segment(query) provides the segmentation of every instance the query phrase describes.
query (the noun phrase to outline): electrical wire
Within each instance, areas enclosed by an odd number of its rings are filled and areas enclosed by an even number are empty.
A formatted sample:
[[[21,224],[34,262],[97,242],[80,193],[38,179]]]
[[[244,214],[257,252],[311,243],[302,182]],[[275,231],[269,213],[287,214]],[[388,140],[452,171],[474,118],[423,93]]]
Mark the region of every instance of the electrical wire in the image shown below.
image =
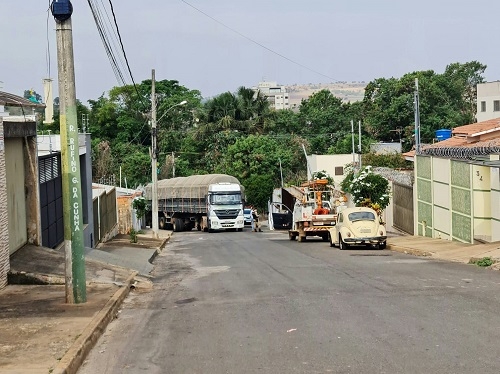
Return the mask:
[[[182,2],[220,25],[243,38],[272,53],[287,61],[292,63],[309,71],[329,79],[335,82],[340,82],[340,81],[298,62],[262,44],[249,37],[238,31],[228,26],[222,22],[211,16],[205,12],[184,0],[179,0]]]
[[[94,2],[94,0],[87,0],[89,5],[101,39],[102,41],[113,71],[117,80],[120,85],[125,85],[126,83],[125,79],[116,59],[114,52],[110,43],[108,37],[101,15],[99,8]]]

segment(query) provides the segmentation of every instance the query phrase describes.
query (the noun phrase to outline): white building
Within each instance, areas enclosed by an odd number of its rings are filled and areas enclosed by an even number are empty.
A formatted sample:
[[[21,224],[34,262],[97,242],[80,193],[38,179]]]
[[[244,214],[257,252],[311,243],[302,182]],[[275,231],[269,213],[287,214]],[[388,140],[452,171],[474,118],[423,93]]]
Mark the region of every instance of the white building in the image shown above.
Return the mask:
[[[344,178],[344,171],[345,165],[350,164],[358,161],[358,155],[348,154],[320,155],[313,154],[307,156],[308,169],[308,179],[312,178],[311,177],[311,173],[324,170],[331,176],[334,181],[335,186],[338,187]]]
[[[500,81],[496,81],[492,82],[482,83],[477,84],[477,114],[476,116],[477,122],[481,122],[493,119],[500,117]]]
[[[289,103],[289,95],[287,91],[285,86],[281,86],[276,83],[278,82],[269,82],[265,81],[263,82],[259,82],[258,86],[253,88],[254,91],[260,91],[267,99],[270,103],[271,107],[277,110],[290,108]]]

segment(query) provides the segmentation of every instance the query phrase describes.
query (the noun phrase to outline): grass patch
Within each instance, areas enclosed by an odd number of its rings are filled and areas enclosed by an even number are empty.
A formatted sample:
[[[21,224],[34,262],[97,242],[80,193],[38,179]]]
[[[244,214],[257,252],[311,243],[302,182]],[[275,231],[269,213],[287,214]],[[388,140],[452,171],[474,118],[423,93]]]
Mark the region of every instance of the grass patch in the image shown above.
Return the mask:
[[[484,257],[480,259],[471,259],[469,263],[474,264],[481,267],[488,267],[494,264],[496,262],[490,257]]]

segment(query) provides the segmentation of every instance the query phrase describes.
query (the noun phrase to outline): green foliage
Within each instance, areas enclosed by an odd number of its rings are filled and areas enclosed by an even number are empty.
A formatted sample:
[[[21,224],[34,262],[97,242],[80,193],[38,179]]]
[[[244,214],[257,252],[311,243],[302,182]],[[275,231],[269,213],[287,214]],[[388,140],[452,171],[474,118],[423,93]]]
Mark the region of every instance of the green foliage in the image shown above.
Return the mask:
[[[490,257],[484,257],[480,259],[471,260],[471,262],[469,263],[476,264],[477,266],[484,267],[488,267],[494,264],[496,262]]]
[[[129,234],[130,238],[130,242],[133,243],[137,243],[138,241],[138,234],[136,230],[132,229],[130,229]]]
[[[450,128],[475,122],[476,98],[475,84],[484,81],[482,76],[486,66],[475,61],[463,64],[455,63],[447,66],[444,74],[438,74],[431,70],[408,73],[399,79],[393,78],[378,78],[367,85],[363,102],[364,123],[365,129],[372,138],[385,141],[394,137],[390,132],[399,128],[405,129],[403,141],[406,149],[410,148],[413,142],[411,137],[412,131],[407,130],[414,122],[413,95],[415,88],[415,77],[419,80],[420,115],[421,119],[421,139],[423,143],[431,143],[435,136],[435,131],[442,128]]]
[[[352,154],[352,134],[346,134],[337,140],[334,145],[330,146],[327,151],[328,154]],[[370,149],[370,145],[376,141],[368,136],[362,136],[362,143],[361,145],[362,149],[362,153],[367,153]],[[355,152],[358,153],[359,138],[359,134],[354,134],[354,140]]]
[[[484,80],[482,76],[486,66],[474,61],[463,64],[454,63],[447,66],[443,75],[430,70],[407,73],[400,78],[377,78],[367,85],[363,102],[345,103],[327,90],[318,91],[302,102],[297,111],[287,110],[273,110],[264,96],[247,87],[239,87],[234,93],[226,92],[203,102],[199,91],[187,89],[174,80],[161,80],[156,82],[160,179],[173,177],[174,158],[176,176],[221,172],[234,175],[247,187],[249,202],[264,210],[273,187],[281,185],[281,173],[285,184],[296,184],[306,178],[306,164],[302,146],[310,154],[335,154],[352,152],[351,121],[361,121],[363,165],[382,166],[398,168],[407,167],[406,162],[397,156],[387,155],[374,155],[369,152],[371,143],[377,141],[401,140],[405,151],[413,146],[414,121],[413,98],[415,78],[419,78],[421,122],[421,138],[424,143],[432,141],[436,129],[453,127],[473,122],[475,113],[476,84]],[[80,127],[82,114],[87,110],[92,138],[93,176],[118,176],[121,165],[123,178],[127,178],[128,187],[148,183],[151,177],[150,143],[151,80],[145,80],[138,85],[111,88],[108,95],[89,101],[90,111],[80,103],[77,110]],[[59,116],[55,115],[53,130],[59,129]],[[354,173],[346,176],[347,186],[355,179]],[[183,100],[189,101],[185,106],[175,106]],[[358,132],[356,128],[355,145],[357,152]]]
[[[356,171],[353,169],[348,169],[348,173],[341,184],[342,190],[351,194],[356,206],[370,206],[379,210],[379,212],[385,209],[389,203],[390,192],[389,183],[385,178],[377,174],[373,173],[371,166],[366,166],[360,171]]]
[[[136,216],[139,220],[140,219],[146,214],[147,210],[147,205],[146,201],[144,197],[140,196],[135,198],[132,203],[132,207],[136,210]]]
[[[324,170],[319,171],[313,172],[312,177],[313,180],[317,180],[326,179],[328,182],[328,184],[333,186],[334,184],[333,178]]]
[[[261,211],[267,210],[267,205],[269,198],[272,194],[273,189],[276,187],[276,182],[272,175],[254,175],[250,176],[244,181],[246,200],[249,204],[257,208]]]
[[[373,167],[386,167],[396,169],[402,169],[413,168],[413,163],[406,160],[404,158],[400,153],[390,153],[378,154],[371,152],[362,155],[362,164],[370,165]]]

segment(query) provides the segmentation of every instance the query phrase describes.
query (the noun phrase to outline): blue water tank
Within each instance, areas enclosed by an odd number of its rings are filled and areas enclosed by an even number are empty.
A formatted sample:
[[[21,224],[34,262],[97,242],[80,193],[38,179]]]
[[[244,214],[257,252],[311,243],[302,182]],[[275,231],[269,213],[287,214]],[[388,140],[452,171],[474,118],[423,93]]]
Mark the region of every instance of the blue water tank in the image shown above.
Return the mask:
[[[441,130],[436,130],[436,137],[438,141],[441,141],[450,138],[452,134],[452,130],[450,129],[439,129]]]

